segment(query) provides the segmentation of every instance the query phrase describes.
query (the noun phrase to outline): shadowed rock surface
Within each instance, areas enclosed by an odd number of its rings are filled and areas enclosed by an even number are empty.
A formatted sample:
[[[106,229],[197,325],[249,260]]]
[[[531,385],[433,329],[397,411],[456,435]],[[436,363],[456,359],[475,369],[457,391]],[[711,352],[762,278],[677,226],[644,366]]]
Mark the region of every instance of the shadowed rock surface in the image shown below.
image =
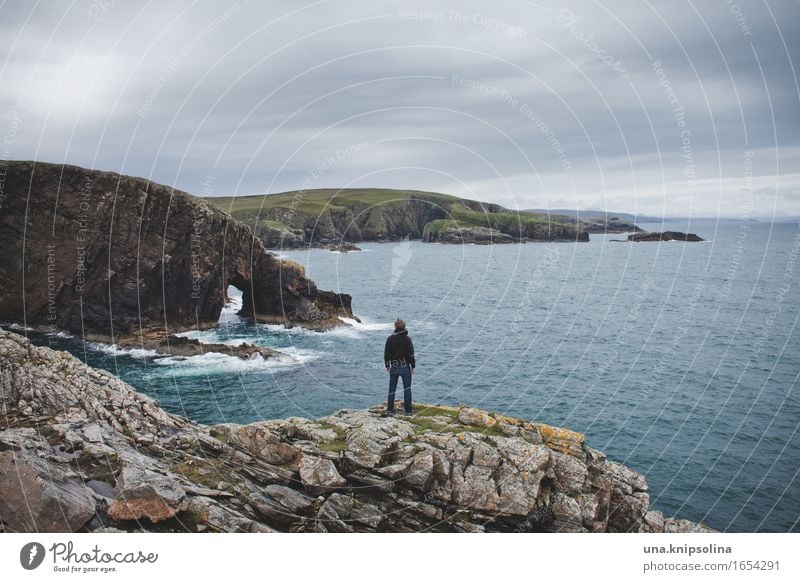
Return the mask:
[[[161,334],[161,340],[171,333],[217,325],[228,284],[243,291],[243,314],[268,323],[297,324],[320,330],[344,324],[338,316],[352,317],[351,296],[319,290],[296,262],[281,260],[266,250],[250,228],[210,205],[186,193],[139,178],[63,165],[27,162],[4,162],[4,182],[0,226],[0,320],[110,337]]]
[[[672,231],[666,231],[658,233],[651,232],[633,233],[628,235],[627,240],[629,242],[675,241],[690,242],[702,242],[705,240],[695,234]]]
[[[526,211],[556,217],[566,223],[577,224],[588,233],[595,234],[640,232],[644,230],[637,226],[634,222],[652,222],[661,220],[643,215],[636,216],[625,213],[617,213],[600,211],[559,209],[530,209]]]
[[[581,433],[472,409],[417,404],[415,417],[382,417],[379,410],[343,410],[316,420],[299,418],[207,427],[163,411],[157,403],[110,374],[86,366],[71,355],[32,345],[25,337],[0,330],[0,405],[4,420],[0,436],[0,528],[9,531],[222,531],[226,532],[479,531],[614,532],[709,531],[706,527],[649,510],[650,497],[644,477],[587,446]],[[36,497],[29,510],[21,511],[18,501],[24,494]]]
[[[511,236],[503,233],[496,229],[484,227],[470,226],[463,227],[449,226],[442,227],[435,235],[426,231],[426,242],[434,242],[454,244],[501,244],[518,242]]]
[[[592,234],[618,233],[639,232],[643,230],[630,221],[616,216],[608,215],[585,218],[581,218],[578,222],[583,229]]]
[[[423,233],[423,241],[450,244],[497,244],[527,242],[549,242],[554,241],[589,242],[588,232],[573,224],[565,224],[554,222],[536,222],[499,224],[494,222],[495,227],[481,226],[449,222],[438,228],[435,222],[426,224]]]

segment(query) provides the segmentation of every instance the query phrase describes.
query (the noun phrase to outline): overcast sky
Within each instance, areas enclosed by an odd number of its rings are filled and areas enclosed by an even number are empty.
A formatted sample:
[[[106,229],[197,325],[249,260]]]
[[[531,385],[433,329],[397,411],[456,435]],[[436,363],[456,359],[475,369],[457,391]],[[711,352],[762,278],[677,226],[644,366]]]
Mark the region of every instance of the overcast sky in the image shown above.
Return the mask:
[[[800,215],[800,5],[797,1],[589,2],[534,3],[525,0],[436,2],[277,1],[261,2],[145,2],[117,1],[35,2],[20,0],[0,3],[0,134],[2,158],[62,162],[145,177],[200,195],[240,195],[326,187],[390,187],[444,192],[520,208],[597,208],[662,215],[733,216]]]

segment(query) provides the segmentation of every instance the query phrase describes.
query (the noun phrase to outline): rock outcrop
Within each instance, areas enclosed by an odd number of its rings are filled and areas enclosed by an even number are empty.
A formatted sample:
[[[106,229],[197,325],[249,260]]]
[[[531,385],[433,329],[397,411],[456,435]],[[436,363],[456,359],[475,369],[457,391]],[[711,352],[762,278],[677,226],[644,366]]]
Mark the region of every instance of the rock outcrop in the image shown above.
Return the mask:
[[[586,218],[582,218],[577,222],[585,231],[591,234],[622,233],[639,232],[643,230],[630,221],[616,216],[609,215],[607,216],[601,216]]]
[[[423,234],[423,241],[450,244],[498,244],[528,242],[547,242],[562,241],[585,242],[589,240],[588,233],[572,225],[566,225],[553,222],[524,223],[514,224],[503,224],[501,228],[478,226],[460,223],[448,223],[437,229],[432,226],[436,223],[430,223],[426,225]]]
[[[142,179],[71,166],[29,162],[3,162],[4,179],[0,213],[0,320],[112,337],[172,333],[216,325],[229,284],[243,291],[243,314],[268,323],[297,324],[320,330],[343,324],[339,316],[352,317],[351,296],[319,290],[300,265],[277,257],[266,250],[248,226],[189,194]]]
[[[587,210],[551,209],[530,209],[525,212],[541,214],[557,219],[562,222],[579,225],[582,229],[591,234],[600,234],[619,233],[640,232],[644,230],[634,224],[637,222],[661,220],[643,215],[633,215],[625,213],[617,213]]]
[[[299,418],[207,427],[163,411],[157,403],[108,373],[90,368],[69,354],[33,346],[24,336],[0,331],[0,408],[4,411],[0,433],[0,528],[9,531],[222,531],[226,532],[311,531],[321,532],[424,531],[477,532],[483,531],[614,532],[709,531],[705,526],[667,518],[649,508],[650,497],[644,477],[587,446],[581,433],[471,409],[417,404],[415,417],[381,417],[380,406],[370,410],[343,410],[315,421]],[[32,501],[23,512],[18,501],[27,495]]]
[[[627,238],[627,242],[642,242],[665,241],[698,242],[702,242],[705,240],[695,234],[672,231],[665,231],[660,233],[654,232],[630,233]]]
[[[493,228],[472,226],[443,226],[436,234],[431,233],[429,228],[426,228],[423,239],[426,242],[435,242],[453,244],[501,244],[518,242],[513,237]]]
[[[328,250],[333,251],[344,253],[355,251],[360,251],[362,249],[350,243],[341,243],[337,244],[329,244],[327,247]]]

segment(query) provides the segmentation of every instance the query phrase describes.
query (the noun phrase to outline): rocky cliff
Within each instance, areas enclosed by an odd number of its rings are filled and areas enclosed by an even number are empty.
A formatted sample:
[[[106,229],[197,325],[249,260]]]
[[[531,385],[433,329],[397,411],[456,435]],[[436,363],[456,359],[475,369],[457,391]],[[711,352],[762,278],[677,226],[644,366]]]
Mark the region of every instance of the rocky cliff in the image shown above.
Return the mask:
[[[423,241],[451,244],[497,244],[521,242],[549,242],[558,241],[589,242],[588,232],[573,225],[548,221],[530,220],[521,220],[515,224],[513,218],[500,222],[487,216],[486,222],[489,226],[456,220],[439,220],[426,224],[423,233]]]
[[[629,242],[642,242],[665,241],[700,242],[705,240],[695,234],[672,231],[665,231],[663,232],[647,232],[633,233],[628,235],[627,240]]]
[[[582,229],[591,234],[625,233],[643,231],[640,227],[636,226],[635,222],[660,222],[660,219],[643,215],[633,215],[626,213],[614,213],[601,211],[558,209],[530,209],[526,212],[542,214],[552,217],[557,217],[560,222],[579,225]]]
[[[124,336],[136,333],[147,337],[216,325],[230,284],[243,291],[243,313],[266,322],[305,325],[319,330],[342,323],[338,315],[352,317],[350,296],[319,290],[296,263],[279,259],[267,251],[248,226],[189,194],[142,179],[71,166],[28,162],[5,162],[0,213],[0,320],[106,336]]]
[[[203,426],[163,411],[157,403],[106,372],[89,368],[69,354],[35,346],[22,336],[0,330],[0,406],[4,412],[0,434],[0,529],[17,532],[118,531],[329,532],[416,531],[622,532],[709,531],[706,527],[679,519],[667,519],[649,508],[650,498],[644,477],[589,447],[580,433],[472,409],[417,404],[413,417],[382,417],[379,410],[344,410],[317,420],[295,418],[236,425]]]

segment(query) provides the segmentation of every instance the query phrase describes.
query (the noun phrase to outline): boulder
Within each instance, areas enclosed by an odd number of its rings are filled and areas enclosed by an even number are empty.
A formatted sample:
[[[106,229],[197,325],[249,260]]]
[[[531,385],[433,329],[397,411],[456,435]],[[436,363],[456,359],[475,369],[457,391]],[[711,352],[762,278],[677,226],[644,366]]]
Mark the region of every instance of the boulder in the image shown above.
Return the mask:
[[[135,465],[125,464],[118,478],[115,490],[116,497],[109,508],[108,513],[109,517],[116,520],[129,520],[146,518],[155,523],[173,517],[177,512],[186,494],[180,483],[175,479],[169,476],[156,473]]]
[[[25,533],[75,532],[95,516],[95,503],[91,491],[83,483],[79,476],[66,465],[45,461],[26,449],[0,451],[0,521],[4,522],[7,531]]]
[[[313,494],[319,494],[326,493],[343,487],[347,484],[347,480],[342,477],[331,460],[304,454],[299,461],[299,472],[301,481],[306,490]]]

